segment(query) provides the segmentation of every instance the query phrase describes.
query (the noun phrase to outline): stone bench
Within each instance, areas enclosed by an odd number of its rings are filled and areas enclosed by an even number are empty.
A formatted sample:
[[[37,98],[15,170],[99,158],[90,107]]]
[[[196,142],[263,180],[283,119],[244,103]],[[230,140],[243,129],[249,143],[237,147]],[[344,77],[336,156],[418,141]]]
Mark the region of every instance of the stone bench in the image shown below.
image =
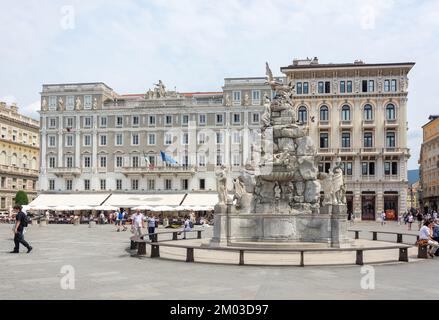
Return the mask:
[[[403,241],[403,236],[409,236],[416,237],[418,241],[419,237],[419,235],[415,234],[399,232],[383,231],[372,231],[352,230],[347,230],[350,232],[355,232],[355,239],[359,239],[359,233],[362,232],[367,232],[372,233],[372,240],[377,241],[378,239],[378,234],[395,234],[397,235],[397,239],[396,242],[398,243],[402,243]]]
[[[428,251],[430,247],[428,243],[429,242],[422,242],[418,241],[417,244],[418,249],[418,253],[417,257],[421,259],[428,259]]]

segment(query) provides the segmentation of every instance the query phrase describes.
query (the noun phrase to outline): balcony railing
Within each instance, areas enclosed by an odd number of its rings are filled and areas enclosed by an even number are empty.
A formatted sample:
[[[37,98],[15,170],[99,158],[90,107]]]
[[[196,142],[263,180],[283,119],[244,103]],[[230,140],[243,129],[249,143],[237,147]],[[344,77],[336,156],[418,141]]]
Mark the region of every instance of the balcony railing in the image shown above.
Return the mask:
[[[193,166],[151,166],[149,167],[127,167],[119,168],[119,170],[118,171],[123,173],[127,175],[132,174],[141,174],[156,173],[160,174],[165,173],[188,173],[193,174],[197,172],[197,168]]]
[[[383,148],[382,152],[385,153],[400,153],[404,151],[404,149],[403,148],[393,147],[385,147],[387,148]]]
[[[348,120],[343,120],[339,122],[339,126],[344,128],[347,127],[352,127],[353,125],[352,121]]]
[[[338,149],[338,153],[351,153],[355,152],[353,148],[351,147],[343,147]]]
[[[55,168],[48,168],[47,171],[49,173],[57,175],[55,176],[60,176],[71,175],[76,176],[81,174],[81,168],[75,167],[59,167]]]
[[[331,154],[335,153],[337,149],[329,148],[319,148],[318,151],[318,153],[327,154]]]
[[[362,126],[368,128],[375,127],[375,123],[374,120],[363,120],[362,122]]]
[[[11,173],[19,174],[32,175],[36,175],[36,177],[39,173],[39,171],[35,169],[26,168],[8,165],[0,165],[0,170],[4,172]]]
[[[388,127],[395,127],[399,125],[396,119],[386,119],[385,122],[385,126]]]
[[[378,148],[372,147],[363,147],[365,148],[361,148],[361,153],[374,153],[378,152],[377,149]]]

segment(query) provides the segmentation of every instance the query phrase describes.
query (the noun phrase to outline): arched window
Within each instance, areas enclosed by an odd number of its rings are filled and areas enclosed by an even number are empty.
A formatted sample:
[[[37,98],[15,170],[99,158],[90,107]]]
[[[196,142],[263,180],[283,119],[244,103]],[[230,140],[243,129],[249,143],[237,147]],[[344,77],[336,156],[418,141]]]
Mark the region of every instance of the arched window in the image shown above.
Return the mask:
[[[5,151],[4,151],[0,153],[0,165],[5,165],[9,164],[7,162],[7,155]]]
[[[308,119],[307,110],[305,106],[300,106],[298,110],[298,118],[299,122],[306,123]]]
[[[13,166],[17,166],[17,154],[15,153],[13,153],[11,159],[11,165]]]
[[[31,161],[31,169],[32,169],[36,170],[37,168],[37,160],[34,156]]]
[[[27,168],[29,164],[28,163],[28,159],[26,155],[24,155],[22,159],[22,164],[20,165],[24,168]]]
[[[345,104],[342,108],[342,121],[350,121],[351,119],[351,117],[350,106],[346,105]]]
[[[320,121],[328,121],[329,119],[329,110],[327,106],[326,105],[322,105],[324,106],[321,106],[320,111]]]
[[[364,120],[373,120],[373,109],[371,105],[370,104],[366,104],[364,107]]]
[[[389,120],[395,120],[396,118],[395,106],[392,104],[388,104],[386,107],[386,119]]]

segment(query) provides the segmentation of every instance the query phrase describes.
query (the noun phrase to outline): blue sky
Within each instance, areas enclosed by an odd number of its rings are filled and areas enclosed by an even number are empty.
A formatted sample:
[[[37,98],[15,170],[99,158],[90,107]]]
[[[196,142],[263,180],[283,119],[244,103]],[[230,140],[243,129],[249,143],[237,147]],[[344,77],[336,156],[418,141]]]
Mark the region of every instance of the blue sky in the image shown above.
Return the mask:
[[[159,78],[170,88],[176,86],[178,91],[200,91],[221,90],[224,77],[264,76],[264,61],[269,61],[273,70],[280,74],[279,67],[289,65],[294,58],[318,56],[321,62],[352,62],[358,58],[366,62],[396,62],[415,61],[416,65],[410,75],[408,119],[409,123],[408,138],[412,156],[409,162],[409,169],[416,168],[422,136],[421,128],[430,114],[439,114],[439,104],[436,97],[439,68],[439,1],[391,0],[356,0],[350,1],[318,0],[241,0],[166,0],[132,1],[94,0],[84,1],[26,0],[16,1],[2,0],[0,15],[0,100],[16,101],[23,113],[38,117],[39,95],[43,83],[103,81],[120,93],[132,93],[145,92]]]

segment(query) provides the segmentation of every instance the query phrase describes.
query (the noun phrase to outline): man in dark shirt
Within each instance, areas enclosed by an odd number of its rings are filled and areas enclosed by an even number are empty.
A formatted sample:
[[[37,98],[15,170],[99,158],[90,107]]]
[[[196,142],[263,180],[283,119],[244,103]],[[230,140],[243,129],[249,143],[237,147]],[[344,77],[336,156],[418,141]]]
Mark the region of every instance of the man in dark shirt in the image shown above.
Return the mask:
[[[22,212],[22,208],[21,205],[16,205],[14,206],[14,210],[16,213],[16,221],[14,229],[14,241],[15,245],[14,250],[10,252],[13,253],[19,253],[19,247],[20,243],[28,249],[27,253],[29,253],[32,249],[32,248],[24,239],[24,233],[23,235],[24,227],[28,224],[26,223],[27,219],[27,216]]]

